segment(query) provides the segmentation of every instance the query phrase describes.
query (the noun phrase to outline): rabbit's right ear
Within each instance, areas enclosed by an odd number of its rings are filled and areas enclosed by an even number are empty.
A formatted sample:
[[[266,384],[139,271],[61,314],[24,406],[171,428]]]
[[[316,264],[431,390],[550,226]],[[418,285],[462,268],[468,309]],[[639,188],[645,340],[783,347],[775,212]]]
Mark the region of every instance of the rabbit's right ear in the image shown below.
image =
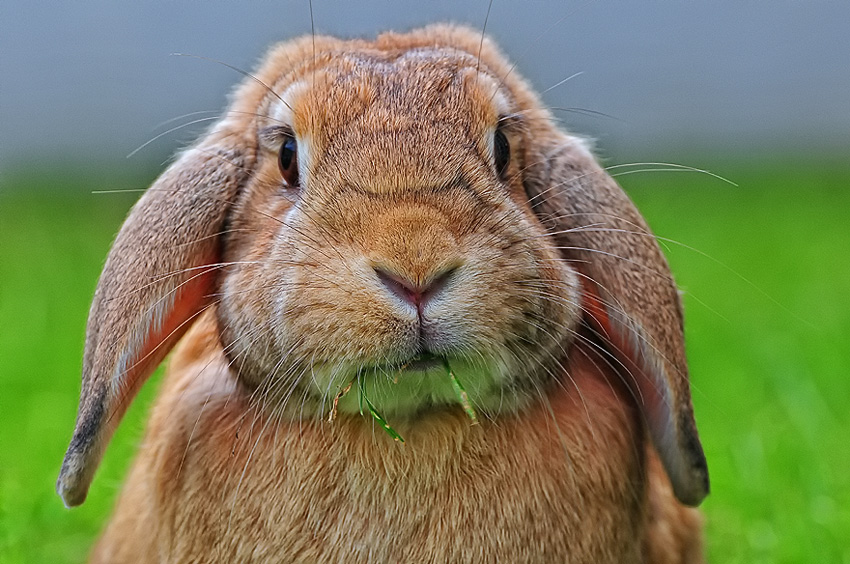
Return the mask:
[[[632,388],[654,444],[678,499],[688,505],[698,505],[709,491],[708,471],[693,415],[684,345],[683,320],[678,292],[665,259],[654,237],[638,211],[616,182],[599,166],[592,155],[579,140],[557,135],[534,154],[530,155],[524,180],[531,206],[549,230],[565,258],[583,275],[585,317],[587,322],[599,335],[612,357],[612,365],[617,366]]]
[[[57,481],[57,491],[69,508],[83,502],[106,445],[138,389],[196,317],[210,303],[220,265],[220,234],[225,227],[230,207],[253,166],[255,149],[237,133],[227,130],[225,121],[196,146],[186,151],[147,191],[133,208],[112,246],[99,281],[89,314],[83,363],[82,388],[75,429]]]

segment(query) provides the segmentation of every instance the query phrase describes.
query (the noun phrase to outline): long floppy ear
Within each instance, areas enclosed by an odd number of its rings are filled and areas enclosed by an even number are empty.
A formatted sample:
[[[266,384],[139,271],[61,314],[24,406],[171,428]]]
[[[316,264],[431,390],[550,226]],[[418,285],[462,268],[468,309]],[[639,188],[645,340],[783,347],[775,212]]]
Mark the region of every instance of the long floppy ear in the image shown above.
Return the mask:
[[[219,235],[224,227],[231,203],[253,166],[254,150],[245,148],[246,142],[233,133],[228,133],[222,125],[171,165],[134,206],[112,246],[96,289],[87,324],[80,403],[74,432],[57,481],[57,492],[68,507],[82,504],[107,443],[139,388],[197,316],[210,302],[219,268]]]
[[[532,206],[553,234],[564,255],[583,276],[586,316],[589,323],[605,342],[617,365],[628,378],[649,429],[649,433],[672,484],[675,495],[683,504],[697,506],[709,492],[708,471],[693,415],[684,345],[683,318],[678,292],[665,259],[652,233],[629,198],[578,140],[563,137],[533,158],[525,182]]]

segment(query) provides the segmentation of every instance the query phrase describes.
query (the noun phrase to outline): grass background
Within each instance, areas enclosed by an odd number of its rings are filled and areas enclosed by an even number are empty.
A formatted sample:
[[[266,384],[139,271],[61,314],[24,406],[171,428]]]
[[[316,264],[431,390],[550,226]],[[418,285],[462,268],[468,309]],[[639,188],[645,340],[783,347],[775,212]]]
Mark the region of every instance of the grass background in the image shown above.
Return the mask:
[[[850,166],[843,163],[777,160],[754,163],[717,162],[711,169],[738,183],[738,188],[696,173],[642,173],[619,177],[658,235],[676,241],[665,248],[684,295],[695,408],[712,476],[713,493],[705,502],[707,553],[712,562],[850,562],[850,435],[848,359],[850,323]],[[138,193],[92,194],[92,190],[140,188],[151,179],[102,180],[89,172],[7,178],[0,185],[0,536],[0,562],[81,562],[107,516],[140,436],[158,377],[147,384],[113,439],[85,505],[67,511],[52,489],[76,414],[84,326],[93,288],[112,238]]]

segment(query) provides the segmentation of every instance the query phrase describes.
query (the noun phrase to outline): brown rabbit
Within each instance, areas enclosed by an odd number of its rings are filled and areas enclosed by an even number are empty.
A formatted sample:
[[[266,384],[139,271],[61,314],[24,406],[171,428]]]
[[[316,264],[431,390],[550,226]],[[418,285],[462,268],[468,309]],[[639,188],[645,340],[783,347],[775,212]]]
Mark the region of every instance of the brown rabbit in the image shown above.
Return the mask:
[[[88,325],[79,414],[56,488],[68,507],[81,504],[110,437],[139,387],[180,338],[141,449],[112,518],[91,558],[101,562],[701,562],[701,520],[695,508],[708,492],[708,472],[692,414],[679,297],[665,260],[638,211],[580,141],[559,130],[548,112],[495,46],[473,29],[434,25],[405,34],[383,34],[374,41],[304,38],[275,46],[255,76],[240,85],[224,118],[173,164],[136,204],[112,247],[94,298]]]

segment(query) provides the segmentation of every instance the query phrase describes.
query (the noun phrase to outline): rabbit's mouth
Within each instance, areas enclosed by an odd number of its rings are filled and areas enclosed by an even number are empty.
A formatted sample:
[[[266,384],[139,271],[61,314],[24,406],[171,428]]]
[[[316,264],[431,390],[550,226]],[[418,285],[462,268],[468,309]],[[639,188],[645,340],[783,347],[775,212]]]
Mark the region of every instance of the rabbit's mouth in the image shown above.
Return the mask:
[[[387,363],[361,366],[354,371],[354,378],[362,378],[366,379],[379,378],[397,385],[404,380],[430,379],[433,375],[446,374],[452,364],[457,364],[458,360],[451,357],[435,354],[427,351],[415,354],[406,360]]]
[[[424,407],[458,405],[475,424],[478,420],[477,412],[470,395],[466,390],[448,357],[440,356],[427,352],[421,352],[400,364],[365,367],[358,369],[352,379],[340,387],[332,400],[326,397],[325,407],[331,412],[326,417],[332,422],[339,413],[369,413],[395,440],[404,442],[402,436],[396,432],[381,413],[386,413],[392,421],[411,421],[411,417],[416,418]],[[455,359],[455,366],[462,365],[461,361]],[[468,364],[461,370],[469,370]]]
[[[397,379],[402,374],[406,372],[421,373],[427,372],[436,369],[440,369],[451,361],[448,357],[432,353],[428,351],[425,351],[414,354],[405,360],[383,363],[384,364],[369,364],[359,367],[356,371],[360,376],[374,374],[393,375],[393,379]]]
[[[424,372],[444,365],[447,361],[443,357],[427,352],[423,352],[413,357],[407,361],[396,366],[395,369],[399,371],[403,371]]]
[[[506,366],[494,359],[489,362],[472,362],[468,359],[451,355],[440,355],[429,352],[418,352],[406,360],[380,364],[346,363],[334,366],[324,365],[313,366],[311,375],[315,381],[320,414],[327,418],[329,411],[351,414],[363,414],[366,408],[386,416],[388,422],[417,419],[425,412],[460,408],[472,417],[475,410],[491,411],[488,407],[499,401],[508,402],[502,392]]]

